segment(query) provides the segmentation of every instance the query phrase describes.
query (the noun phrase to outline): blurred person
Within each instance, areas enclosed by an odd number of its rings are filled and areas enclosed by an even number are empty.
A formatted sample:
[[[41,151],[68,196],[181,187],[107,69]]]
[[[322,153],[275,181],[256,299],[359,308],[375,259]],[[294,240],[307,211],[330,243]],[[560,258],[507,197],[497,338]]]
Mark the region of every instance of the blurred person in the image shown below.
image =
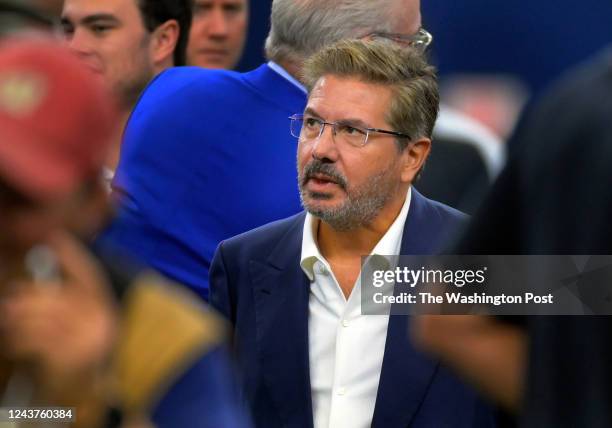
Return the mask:
[[[190,65],[211,68],[233,69],[241,58],[248,29],[249,5],[247,0],[194,0],[193,20],[187,50],[187,61]]]
[[[65,0],[62,15],[62,26],[68,45],[94,72],[100,74],[116,96],[122,111],[122,123],[126,122],[141,92],[156,75],[169,67],[185,65],[187,44],[192,16],[191,0]],[[120,155],[121,138],[119,134],[106,164],[111,171],[115,169]]]
[[[612,138],[609,122],[612,112],[612,52],[609,48],[599,56],[569,73],[549,91],[523,119],[513,138],[516,149],[458,248],[462,254],[612,254],[612,193],[608,184],[611,180]],[[454,366],[468,379],[516,413],[520,427],[606,427],[612,424],[609,404],[612,397],[612,371],[610,367],[612,326],[608,316],[548,316],[496,319],[492,318],[428,316],[413,324],[415,337],[421,346]],[[577,269],[576,275],[588,275],[586,267],[584,272]]]
[[[12,365],[11,376],[2,378],[3,404],[29,405],[33,402],[62,402],[69,400],[89,423],[100,418],[97,400],[93,399],[98,382],[98,374],[113,344],[116,327],[114,309],[105,283],[97,274],[97,267],[73,237],[65,233],[65,228],[78,235],[86,234],[91,222],[101,221],[102,212],[98,210],[95,219],[76,215],[77,210],[87,211],[98,203],[96,165],[105,155],[105,141],[110,135],[115,117],[112,106],[99,86],[94,83],[90,74],[70,55],[49,42],[21,42],[16,39],[5,39],[0,48],[0,202],[2,214],[0,221],[0,334],[2,361]],[[37,245],[44,245],[48,256],[42,261],[29,261]],[[54,294],[58,262],[66,274],[60,292]],[[76,134],[88,135],[88,150],[79,149]],[[31,382],[31,391],[19,393],[19,386]],[[33,284],[33,276],[39,276],[40,291]],[[74,150],[70,158],[61,150]],[[57,261],[49,261],[52,250]]]
[[[424,47],[428,39],[421,30],[419,0],[387,0],[383,2],[352,0],[343,2],[343,8],[328,0],[275,0],[272,5],[271,28],[266,44],[267,63],[248,73],[190,68],[169,70],[158,77],[147,89],[139,101],[126,129],[122,157],[113,185],[120,202],[120,216],[107,232],[108,238],[122,245],[171,278],[188,285],[206,300],[208,295],[208,272],[216,246],[224,239],[301,211],[299,195],[296,189],[295,141],[285,126],[289,116],[304,109],[307,92],[300,80],[302,65],[306,58],[325,46],[342,39],[369,36],[378,33],[401,35],[405,44]]]
[[[53,21],[50,17],[39,10],[30,6],[27,2],[12,0],[0,0],[0,38],[18,31],[51,31],[53,28]]]
[[[0,44],[0,235],[0,406],[63,406],[76,408],[76,426],[91,428],[112,426],[149,419],[158,427],[242,427],[247,425],[233,392],[231,371],[225,358],[223,324],[184,290],[137,266],[104,241],[91,248],[86,243],[105,221],[107,197],[99,177],[118,115],[102,83],[67,50],[48,40],[10,39]]]
[[[503,166],[505,160],[503,144],[498,137],[477,122],[454,109],[442,103],[438,120],[434,129],[432,151],[427,164],[415,186],[427,197],[444,203],[471,215],[476,211]]]
[[[423,315],[415,318],[411,325],[411,334],[416,346],[434,356],[457,371],[464,379],[476,387],[492,401],[499,404],[500,408],[498,423],[502,426],[516,427],[515,415],[522,410],[527,364],[528,337],[522,329],[510,324],[502,322],[492,317],[465,315]]]
[[[370,254],[376,266],[389,263],[384,254],[436,254],[457,233],[466,219],[464,214],[424,197],[411,186],[429,154],[439,100],[435,72],[416,51],[388,43],[351,40],[332,45],[306,60],[303,77],[310,94],[304,113],[292,116],[292,135],[298,138],[297,161],[298,185],[305,212],[261,227],[220,243],[211,267],[211,304],[234,323],[234,341],[241,370],[248,374],[243,385],[258,427],[304,426],[325,427],[493,427],[492,413],[472,392],[436,362],[416,352],[405,333],[408,316],[395,313],[393,304],[374,317],[362,313],[362,284],[360,279],[362,255]]]

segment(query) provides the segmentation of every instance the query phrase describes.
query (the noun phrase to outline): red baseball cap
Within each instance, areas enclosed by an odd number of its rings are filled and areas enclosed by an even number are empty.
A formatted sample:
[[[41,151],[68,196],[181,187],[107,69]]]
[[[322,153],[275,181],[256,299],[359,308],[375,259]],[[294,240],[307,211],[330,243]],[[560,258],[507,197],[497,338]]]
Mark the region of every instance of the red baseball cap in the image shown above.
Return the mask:
[[[100,172],[116,130],[118,116],[110,94],[106,90],[99,78],[95,76],[68,50],[53,40],[8,38],[0,42],[0,177],[31,198],[38,200],[48,200],[75,190],[84,179]]]

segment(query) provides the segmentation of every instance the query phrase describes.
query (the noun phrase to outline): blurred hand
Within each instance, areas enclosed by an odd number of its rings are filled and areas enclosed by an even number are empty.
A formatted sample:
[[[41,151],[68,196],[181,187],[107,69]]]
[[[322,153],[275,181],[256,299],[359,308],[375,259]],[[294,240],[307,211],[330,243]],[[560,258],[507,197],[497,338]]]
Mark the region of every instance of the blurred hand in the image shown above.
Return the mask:
[[[507,410],[515,412],[519,410],[522,401],[526,372],[527,348],[527,336],[520,328],[500,322],[489,316],[461,315],[420,315],[411,318],[411,336],[416,345],[426,352],[430,353],[457,371],[459,375],[479,389],[491,399],[504,406]]]
[[[31,374],[37,390],[47,396],[56,394],[62,396],[67,388],[87,382],[104,366],[114,343],[118,321],[115,307],[105,276],[100,267],[84,246],[68,234],[54,235],[48,245],[55,252],[63,277],[59,282],[20,282],[11,285],[11,293],[0,299],[0,346],[5,358]]]

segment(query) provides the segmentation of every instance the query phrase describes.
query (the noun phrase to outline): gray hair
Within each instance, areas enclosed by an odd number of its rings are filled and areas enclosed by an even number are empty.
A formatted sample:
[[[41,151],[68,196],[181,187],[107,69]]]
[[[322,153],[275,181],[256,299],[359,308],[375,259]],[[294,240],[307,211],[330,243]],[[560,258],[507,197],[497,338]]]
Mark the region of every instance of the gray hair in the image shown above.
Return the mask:
[[[325,46],[344,39],[361,37],[375,31],[380,32],[392,32],[392,24],[394,20],[393,11],[397,6],[397,0],[273,0],[271,16],[271,29],[266,41],[265,48],[268,59],[277,62],[285,61],[298,62],[302,61]]]

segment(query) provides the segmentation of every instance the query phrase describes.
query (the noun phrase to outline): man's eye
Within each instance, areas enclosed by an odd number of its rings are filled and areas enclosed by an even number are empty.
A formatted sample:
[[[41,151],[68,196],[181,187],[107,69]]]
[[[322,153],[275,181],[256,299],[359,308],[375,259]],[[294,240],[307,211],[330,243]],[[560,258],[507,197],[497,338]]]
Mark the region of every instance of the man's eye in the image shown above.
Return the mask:
[[[193,14],[196,15],[207,13],[211,11],[212,9],[212,4],[196,4],[193,10]]]
[[[363,131],[357,128],[347,125],[343,125],[339,127],[339,132],[347,135],[354,136],[360,136],[365,134]]]
[[[229,14],[237,14],[243,11],[243,6],[239,4],[235,4],[233,5],[225,5],[223,9],[225,10],[223,11]]]
[[[74,27],[70,25],[62,25],[62,34],[66,37],[71,37],[74,33]]]
[[[311,128],[318,127],[319,123],[320,122],[316,119],[312,118],[305,118],[304,121],[304,125],[309,128]]]
[[[91,28],[92,32],[98,35],[101,35],[107,32],[111,27],[104,25],[92,25]]]

